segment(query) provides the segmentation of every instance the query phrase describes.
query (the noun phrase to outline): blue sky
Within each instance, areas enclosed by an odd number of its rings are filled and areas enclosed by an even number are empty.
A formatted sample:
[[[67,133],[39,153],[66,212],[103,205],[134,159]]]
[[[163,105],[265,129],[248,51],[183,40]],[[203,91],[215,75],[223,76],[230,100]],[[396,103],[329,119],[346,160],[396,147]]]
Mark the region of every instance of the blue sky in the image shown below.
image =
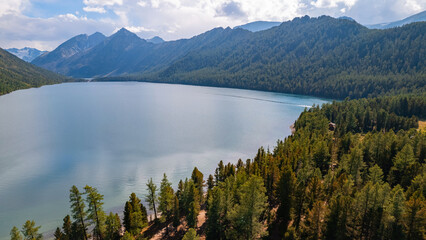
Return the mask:
[[[232,27],[256,20],[285,21],[301,16],[308,15],[312,16],[329,15],[334,17],[349,16],[363,24],[383,23],[398,20],[422,11],[426,10],[426,0],[0,0],[0,47],[4,48],[29,46],[44,50],[52,50],[65,40],[82,33],[91,34],[98,31],[108,36],[122,27],[126,28],[144,38],[159,36],[167,40],[172,40],[191,37],[215,27]]]

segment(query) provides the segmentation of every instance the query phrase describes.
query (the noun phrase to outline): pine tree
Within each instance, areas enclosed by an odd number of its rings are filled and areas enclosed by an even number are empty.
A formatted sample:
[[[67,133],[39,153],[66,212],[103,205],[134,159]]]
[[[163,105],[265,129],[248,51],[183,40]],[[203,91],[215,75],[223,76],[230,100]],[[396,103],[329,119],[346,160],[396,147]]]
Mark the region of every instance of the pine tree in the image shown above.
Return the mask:
[[[22,232],[24,236],[24,240],[42,240],[43,238],[42,234],[39,234],[38,232],[41,227],[42,226],[35,226],[35,221],[33,221],[27,220],[23,226],[22,231]]]
[[[209,197],[208,202],[209,208],[207,212],[207,219],[206,221],[207,225],[207,229],[206,238],[214,240],[217,239],[224,239],[225,226],[224,222],[223,211],[223,192],[220,187],[216,187],[212,189],[212,193]]]
[[[197,234],[195,229],[191,228],[189,229],[187,230],[189,231],[187,231],[182,239],[183,240],[198,240],[199,238],[199,236]]]
[[[105,224],[104,222],[105,218],[105,214],[103,211],[103,195],[99,194],[96,188],[87,185],[84,187],[86,196],[86,201],[88,205],[88,214],[87,219],[92,222],[95,226],[94,227],[94,232],[93,237],[96,239],[102,240],[103,239],[103,235]]]
[[[132,193],[129,197],[129,201],[126,202],[125,207],[123,222],[123,224],[126,230],[127,231],[135,236],[139,234],[143,228],[147,226],[147,217],[140,199],[137,197],[135,193]]]
[[[305,239],[310,239],[315,240],[322,239],[322,235],[324,231],[324,227],[323,223],[326,210],[325,203],[322,201],[316,201],[313,206],[312,209],[309,210],[305,220],[303,223],[303,231],[302,238]]]
[[[157,212],[156,207],[157,197],[156,190],[157,192],[157,187],[153,182],[152,178],[150,178],[147,184],[146,184],[148,192],[149,193],[145,195],[145,201],[148,203],[149,209],[154,211],[154,214],[156,220],[157,218]]]
[[[179,201],[177,196],[176,194],[174,198],[173,215],[173,227],[177,230],[178,225],[179,227],[180,221],[180,214]]]
[[[227,237],[231,239],[256,239],[264,234],[264,230],[263,225],[260,221],[260,217],[267,205],[266,189],[263,182],[262,178],[257,176],[251,176],[238,190],[238,199],[242,199],[239,203],[235,205],[230,214],[229,219],[231,223],[231,228],[227,230]]]
[[[54,234],[54,239],[57,240],[63,240],[63,233],[61,231],[59,227],[57,227]]]
[[[426,202],[424,197],[420,190],[417,190],[410,198],[405,205],[405,211],[403,215],[403,222],[405,229],[406,236],[408,240],[423,239],[425,235],[426,229]]]
[[[199,199],[199,204],[201,205],[203,202],[203,194],[204,196],[203,189],[204,185],[203,174],[199,171],[197,167],[195,167],[192,173],[192,174],[191,178],[196,187],[198,191]]]
[[[160,194],[158,199],[159,205],[159,209],[162,213],[162,218],[165,222],[169,221],[172,215],[172,213],[174,202],[174,192],[171,186],[171,184],[168,180],[166,175],[164,172],[163,180],[162,178],[160,189]],[[166,235],[170,234],[169,233],[169,227],[167,224],[166,229]]]
[[[120,238],[120,234],[121,226],[120,219],[118,215],[119,214],[113,214],[111,211],[110,213],[107,217],[105,223],[105,239],[108,240],[119,240]]]
[[[70,195],[71,211],[73,219],[78,223],[76,227],[81,229],[81,233],[83,236],[84,240],[88,239],[86,231],[87,231],[85,224],[85,219],[87,214],[85,210],[85,206],[84,202],[82,198],[82,194],[81,194],[78,189],[74,184],[70,190]]]
[[[15,225],[10,232],[11,240],[23,240],[23,238],[19,230]]]
[[[293,206],[294,197],[293,196],[294,186],[296,182],[296,177],[290,165],[286,164],[284,168],[280,179],[278,188],[279,194],[280,205],[278,209],[277,215],[281,223],[281,227],[282,233],[286,232],[288,224],[291,219],[290,216],[291,210]]]
[[[62,228],[63,234],[63,238],[64,240],[68,240],[73,239],[72,236],[72,225],[71,220],[69,215],[67,215],[63,220],[63,224]]]

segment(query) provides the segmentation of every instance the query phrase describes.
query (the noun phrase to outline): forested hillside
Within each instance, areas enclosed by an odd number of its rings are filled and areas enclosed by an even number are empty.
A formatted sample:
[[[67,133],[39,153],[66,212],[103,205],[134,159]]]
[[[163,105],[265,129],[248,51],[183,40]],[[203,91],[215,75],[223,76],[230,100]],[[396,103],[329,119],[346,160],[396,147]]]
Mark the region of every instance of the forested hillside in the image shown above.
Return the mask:
[[[24,61],[2,49],[0,49],[0,95],[8,93],[15,90],[33,87],[38,87],[43,85],[63,82],[68,80],[68,78],[59,75],[33,65]]]
[[[102,81],[138,80],[145,81],[203,85],[252,89],[301,94],[343,99],[347,97],[354,98],[379,96],[385,94],[420,92],[425,91],[426,81],[426,48],[422,42],[426,42],[426,23],[414,23],[403,27],[384,30],[370,30],[353,21],[322,16],[318,18],[302,17],[282,24],[278,27],[259,32],[242,34],[234,41],[224,41],[219,44],[209,45],[195,51],[191,51],[168,66],[156,71],[151,70],[135,75],[98,79]],[[230,35],[238,33],[228,30]]]
[[[295,123],[295,132],[277,145],[272,151],[261,148],[253,159],[239,160],[234,164],[220,162],[216,170],[207,177],[195,167],[192,175],[178,183],[170,183],[165,174],[159,188],[150,179],[146,185],[145,201],[155,214],[148,218],[147,210],[139,197],[132,193],[124,206],[123,219],[112,213],[106,215],[103,211],[103,196],[95,189],[87,185],[82,193],[74,185],[70,191],[71,216],[66,216],[62,227],[57,227],[54,239],[108,239],[178,239],[199,239],[199,235],[208,239],[406,239],[414,240],[425,239],[426,217],[426,170],[425,166],[426,148],[426,130],[418,129],[419,118],[424,120],[426,111],[426,94],[421,94],[342,101],[306,109]],[[34,222],[29,221],[23,225],[22,232],[39,236]],[[20,233],[16,227],[11,232],[12,239],[18,239]],[[121,232],[122,225],[126,232]]]

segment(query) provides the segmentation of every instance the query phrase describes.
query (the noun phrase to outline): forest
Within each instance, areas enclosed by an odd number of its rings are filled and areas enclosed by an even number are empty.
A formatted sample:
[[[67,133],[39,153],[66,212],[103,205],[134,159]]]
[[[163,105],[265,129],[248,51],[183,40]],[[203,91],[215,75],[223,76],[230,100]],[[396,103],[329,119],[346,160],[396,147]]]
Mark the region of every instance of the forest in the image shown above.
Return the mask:
[[[132,192],[124,206],[124,214],[105,213],[103,209],[103,195],[92,186],[85,186],[81,191],[74,185],[70,190],[70,214],[64,217],[63,224],[56,229],[54,238],[58,240],[83,240],[92,239],[109,240],[150,239],[162,230],[161,239],[368,239],[426,239],[426,131],[424,124],[426,109],[426,94],[389,96],[336,102],[307,108],[294,123],[295,132],[283,140],[279,140],[274,149],[259,148],[255,158],[244,160],[240,159],[234,163],[219,162],[215,172],[205,176],[196,167],[188,178],[172,184],[165,173],[159,187],[150,179],[145,185],[147,195],[138,197]],[[39,232],[40,226],[29,219],[20,229],[14,226],[10,233],[12,240],[29,240],[44,238]],[[205,223],[198,223],[201,211],[205,211]],[[149,218],[148,209],[154,214]]]
[[[181,57],[164,66],[160,65],[150,69],[127,71],[128,75],[99,78],[97,81],[139,81],[173,83],[249,89],[299,94],[339,99],[351,99],[410,93],[423,93],[426,89],[426,51],[423,43],[426,42],[426,22],[420,22],[385,30],[371,30],[353,21],[323,16],[316,18],[306,16],[283,23],[279,26],[252,34],[240,29],[218,29],[210,31],[207,37],[214,38],[212,42],[202,47],[190,51]]]
[[[63,82],[70,81],[70,79],[66,77],[62,76],[41,68],[35,66],[22,60],[6,51],[0,48],[0,95],[6,94],[19,89],[24,89],[34,87],[39,87],[45,85],[59,83]]]

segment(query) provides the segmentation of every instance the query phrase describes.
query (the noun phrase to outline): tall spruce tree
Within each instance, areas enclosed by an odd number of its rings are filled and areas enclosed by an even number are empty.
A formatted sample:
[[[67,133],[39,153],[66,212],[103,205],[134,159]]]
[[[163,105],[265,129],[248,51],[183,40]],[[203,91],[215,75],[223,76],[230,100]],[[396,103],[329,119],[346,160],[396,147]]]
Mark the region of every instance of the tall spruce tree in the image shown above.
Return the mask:
[[[124,212],[123,224],[126,230],[130,233],[135,236],[139,234],[144,227],[146,227],[148,222],[146,214],[144,210],[145,209],[142,204],[140,199],[137,197],[135,193],[132,193],[129,197],[129,201],[126,202]]]
[[[32,220],[33,221],[27,220],[23,226],[22,228],[22,232],[24,237],[24,240],[42,240],[43,238],[42,234],[38,233],[38,232],[41,227],[42,226],[35,226],[35,222],[36,221]]]

